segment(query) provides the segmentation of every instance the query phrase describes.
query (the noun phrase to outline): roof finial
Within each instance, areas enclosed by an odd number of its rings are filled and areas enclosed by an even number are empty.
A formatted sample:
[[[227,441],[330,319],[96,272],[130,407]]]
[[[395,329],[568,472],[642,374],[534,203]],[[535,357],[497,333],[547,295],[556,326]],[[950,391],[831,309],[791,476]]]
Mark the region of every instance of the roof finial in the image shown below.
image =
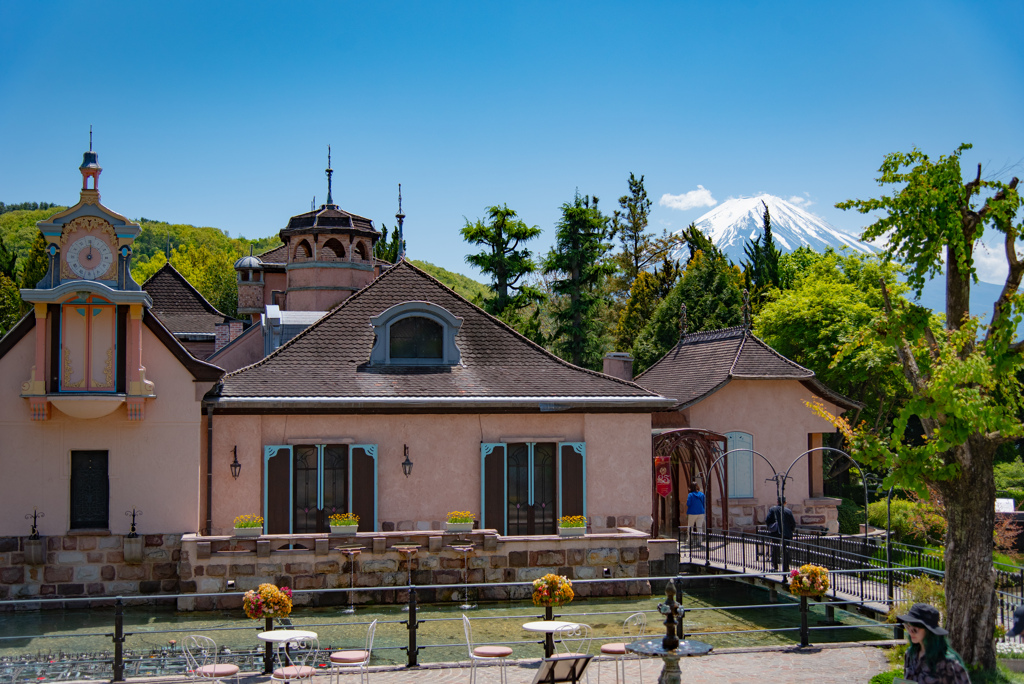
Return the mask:
[[[333,170],[331,167],[331,154],[330,145],[328,145],[328,166],[325,172],[328,180],[328,192],[326,204],[328,206],[333,206],[332,191],[332,178]]]
[[[751,322],[750,309],[749,291],[745,288],[743,291],[743,323],[745,330],[749,330]]]
[[[398,189],[398,211],[396,215],[396,219],[398,224],[398,260],[401,261],[405,256],[405,246],[403,230],[403,224],[405,216],[402,210],[401,189],[401,185],[399,182]]]
[[[680,307],[680,342],[684,339],[687,333],[688,322],[687,321],[687,307],[684,301]]]
[[[91,124],[90,127],[90,136],[89,151],[92,152],[93,148],[93,128]]]

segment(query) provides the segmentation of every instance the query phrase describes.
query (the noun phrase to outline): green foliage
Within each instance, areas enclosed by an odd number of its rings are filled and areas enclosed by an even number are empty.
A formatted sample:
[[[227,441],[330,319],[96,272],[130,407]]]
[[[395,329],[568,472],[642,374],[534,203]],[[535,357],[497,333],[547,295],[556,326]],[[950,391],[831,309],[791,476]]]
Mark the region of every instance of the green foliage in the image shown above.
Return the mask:
[[[409,263],[424,271],[468,300],[479,306],[484,299],[491,295],[491,291],[487,286],[460,274],[452,272],[427,262],[409,259]]]
[[[947,523],[940,513],[929,502],[918,502],[894,498],[891,502],[891,525],[890,532],[894,541],[921,546],[932,544],[941,544],[945,538]],[[868,510],[868,521],[873,526],[885,530],[887,517],[886,500],[869,503]]]
[[[901,665],[899,668],[876,674],[869,680],[869,684],[891,684],[895,679],[903,676],[903,669]]]
[[[49,258],[46,249],[46,242],[41,232],[37,232],[28,256],[23,265],[22,271],[21,288],[26,289],[34,289],[39,282],[45,277],[49,269]]]
[[[18,209],[4,213],[0,213],[0,237],[4,242],[7,248],[16,254],[16,271],[21,273],[32,249],[33,244],[39,234],[36,224],[65,209],[65,207],[49,205],[43,209]],[[36,203],[23,203],[19,205],[7,205],[8,207],[17,206],[30,206]]]
[[[683,241],[679,236],[671,235],[665,229],[659,238],[655,233],[647,231],[649,213],[652,204],[645,189],[643,174],[638,180],[631,171],[628,181],[628,193],[618,199],[620,209],[614,210],[612,218],[612,237],[617,237],[621,249],[612,259],[618,270],[611,284],[612,295],[620,302],[630,296],[633,285],[639,275],[659,260],[668,261],[668,253]]]
[[[678,343],[680,336],[680,311],[682,303],[687,305],[687,332],[695,332],[725,328],[740,324],[742,308],[741,275],[738,269],[727,261],[719,250],[712,248],[710,257],[700,250],[692,252],[684,274],[668,296],[661,301],[648,322],[637,336],[632,351],[638,373],[651,366]]]
[[[373,252],[374,257],[392,264],[397,263],[401,249],[398,227],[396,226],[389,241],[389,230],[386,225],[381,225],[381,236],[374,245]]]
[[[1011,489],[1024,490],[1024,462],[1019,458],[1010,462],[995,464],[994,470],[995,485],[998,490],[1007,490]]]
[[[14,204],[6,204],[0,201],[0,214],[16,211],[31,211],[52,209],[58,207],[55,204],[43,202],[25,202]]]
[[[22,302],[16,283],[4,273],[0,273],[0,338],[17,323],[22,313]]]
[[[925,603],[933,606],[939,610],[941,617],[945,615],[946,609],[946,597],[943,585],[923,576],[912,579],[902,585],[902,600],[894,604],[887,616],[887,621],[895,624],[897,615],[906,614],[915,603]]]
[[[858,504],[852,500],[847,498],[843,498],[841,503],[837,510],[839,529],[840,534],[858,534],[860,531],[860,526],[865,520],[863,506]]]
[[[0,275],[4,275],[11,280],[15,280],[17,271],[16,266],[17,255],[13,250],[9,250],[4,243],[2,236],[0,236]]]
[[[743,264],[745,284],[750,293],[752,303],[755,311],[759,309],[771,289],[777,289],[781,287],[779,263],[780,259],[780,253],[776,246],[772,236],[770,213],[766,203],[762,202],[764,208],[762,233],[755,239],[749,241],[744,247],[744,251],[747,261]]]
[[[654,269],[653,275],[655,280],[655,296],[659,301],[665,298],[671,291],[685,270],[679,264],[679,262],[666,256],[660,265]]]
[[[898,267],[871,255],[834,252],[831,248],[821,255],[802,249],[781,257],[780,268],[793,273],[790,289],[773,291],[754,319],[754,332],[779,353],[810,369],[828,387],[866,405],[865,413],[874,428],[888,428],[894,413],[907,401],[908,389],[895,350],[875,334],[877,320],[884,315],[884,299],[879,281],[884,281],[895,301],[906,302],[899,294],[907,288],[898,281]]]
[[[621,314],[615,331],[616,349],[621,350],[630,350],[637,336],[651,318],[659,302],[657,291],[658,283],[654,275],[642,270],[633,282],[628,301]]]
[[[501,317],[507,313],[513,318],[515,312],[540,299],[542,295],[537,289],[526,283],[520,284],[523,278],[533,273],[536,269],[530,250],[518,246],[536,238],[542,232],[537,226],[529,226],[518,218],[517,213],[505,205],[487,207],[489,222],[479,219],[472,223],[467,219],[461,231],[463,239],[472,244],[485,247],[482,252],[465,256],[466,261],[491,276],[491,289],[493,294],[483,300],[482,307],[490,314]]]
[[[549,286],[558,297],[552,314],[554,321],[553,342],[556,353],[576,365],[593,369],[600,369],[604,342],[601,315],[602,310],[601,289],[605,280],[615,269],[603,257],[611,249],[608,219],[598,210],[598,198],[582,197],[577,193],[572,201],[561,205],[562,216],[557,225],[555,246],[543,260],[544,274],[556,276]]]

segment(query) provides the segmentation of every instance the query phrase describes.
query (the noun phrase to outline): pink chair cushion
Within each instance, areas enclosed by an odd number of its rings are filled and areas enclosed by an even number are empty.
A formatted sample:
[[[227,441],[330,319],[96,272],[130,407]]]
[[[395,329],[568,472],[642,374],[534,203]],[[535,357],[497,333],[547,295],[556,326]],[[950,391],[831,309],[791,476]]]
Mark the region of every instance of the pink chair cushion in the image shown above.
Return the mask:
[[[609,643],[601,646],[601,653],[616,655],[625,655],[626,653],[625,643]]]
[[[310,678],[316,674],[315,668],[307,666],[289,666],[276,669],[273,674],[274,678],[288,680],[295,679]]]
[[[354,650],[350,651],[342,651],[333,653],[329,656],[332,663],[347,664],[351,664],[363,662],[370,655],[366,650]]]
[[[473,649],[473,654],[480,657],[500,658],[512,655],[512,649],[504,646],[480,646]]]
[[[225,677],[234,675],[239,672],[239,667],[232,664],[217,664],[213,665],[208,665],[197,668],[196,675],[202,677]]]

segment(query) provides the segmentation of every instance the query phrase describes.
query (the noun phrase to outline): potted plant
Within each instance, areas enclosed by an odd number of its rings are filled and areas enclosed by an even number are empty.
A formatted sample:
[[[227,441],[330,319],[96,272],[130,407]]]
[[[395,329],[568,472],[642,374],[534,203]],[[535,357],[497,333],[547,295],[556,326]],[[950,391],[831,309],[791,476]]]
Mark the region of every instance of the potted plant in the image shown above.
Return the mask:
[[[259,585],[258,589],[247,591],[243,597],[243,608],[248,618],[255,619],[268,619],[288,617],[293,607],[291,589],[287,587],[280,588],[273,584],[265,583]]]
[[[828,591],[830,584],[827,568],[808,564],[802,566],[798,569],[793,569],[790,574],[790,591],[794,596],[820,598]]]
[[[356,535],[358,528],[359,516],[353,513],[336,513],[329,516],[329,521],[331,533],[352,536]]]
[[[538,579],[533,581],[533,591],[532,598],[534,605],[545,607],[545,620],[553,620],[553,608],[569,604],[574,599],[574,594],[571,581],[566,577],[549,573]]]
[[[245,514],[237,516],[234,520],[234,536],[248,537],[259,536],[263,534],[263,525],[264,521],[261,516]]]
[[[466,511],[453,511],[447,513],[446,526],[446,531],[453,533],[463,533],[472,531],[476,517],[472,512]]]
[[[558,519],[558,534],[563,537],[574,536],[584,536],[586,532],[586,516],[564,516]]]

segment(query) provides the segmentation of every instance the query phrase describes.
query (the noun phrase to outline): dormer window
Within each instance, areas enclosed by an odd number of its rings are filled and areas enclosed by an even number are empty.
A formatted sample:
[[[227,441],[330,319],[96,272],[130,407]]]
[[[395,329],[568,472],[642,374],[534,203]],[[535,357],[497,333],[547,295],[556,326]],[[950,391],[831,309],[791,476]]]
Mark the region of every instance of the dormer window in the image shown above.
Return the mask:
[[[371,365],[458,365],[462,357],[454,340],[464,320],[455,316],[442,307],[426,302],[406,302],[394,306],[372,319],[371,323],[375,330],[375,340],[370,359]]]

